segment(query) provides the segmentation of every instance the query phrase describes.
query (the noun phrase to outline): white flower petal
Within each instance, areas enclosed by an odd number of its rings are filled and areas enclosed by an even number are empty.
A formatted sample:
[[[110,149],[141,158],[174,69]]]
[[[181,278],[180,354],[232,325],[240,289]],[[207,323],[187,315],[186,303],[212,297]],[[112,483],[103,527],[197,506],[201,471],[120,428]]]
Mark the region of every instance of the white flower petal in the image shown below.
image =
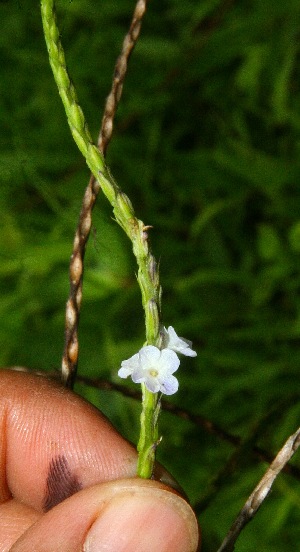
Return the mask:
[[[159,361],[160,355],[160,351],[157,347],[150,345],[146,346],[145,346],[139,351],[140,361],[144,369],[145,369],[149,366],[150,367],[157,363]]]
[[[139,383],[144,382],[146,377],[147,377],[147,373],[143,368],[141,365],[136,369],[134,370],[131,376],[134,383]]]
[[[167,349],[162,349],[161,352],[159,366],[159,373],[169,375],[175,372],[178,368],[180,364],[180,361],[177,355],[173,350]]]
[[[160,385],[156,378],[147,378],[145,382],[146,387],[149,391],[153,393],[156,393],[161,390],[160,389],[161,386]]]
[[[167,395],[171,395],[177,392],[178,390],[179,384],[177,378],[171,375],[168,379],[164,380],[164,382],[160,384],[160,391],[165,394]]]
[[[123,361],[122,360],[121,367],[118,372],[119,377],[123,378],[127,378],[130,375],[139,367],[140,361],[139,352],[128,359]]]
[[[133,370],[139,363],[139,353],[138,353],[134,355],[133,356],[126,360],[122,361],[121,366],[128,367],[132,367]]]
[[[170,326],[167,330],[164,326],[164,330],[163,342],[165,347],[183,355],[193,357],[197,356],[196,352],[192,350],[192,342],[184,338],[179,337],[172,326]]]
[[[118,376],[125,379],[126,378],[130,375],[132,374],[132,370],[128,369],[130,368],[121,367],[118,372]]]

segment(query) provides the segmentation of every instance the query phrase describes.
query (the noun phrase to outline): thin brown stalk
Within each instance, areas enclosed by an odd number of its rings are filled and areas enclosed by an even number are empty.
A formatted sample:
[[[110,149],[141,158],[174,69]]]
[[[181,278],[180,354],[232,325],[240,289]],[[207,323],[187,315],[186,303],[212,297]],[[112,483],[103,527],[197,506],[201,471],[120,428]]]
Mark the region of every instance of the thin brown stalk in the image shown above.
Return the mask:
[[[138,0],[136,5],[128,32],[124,39],[121,53],[116,62],[113,79],[111,91],[107,98],[98,141],[98,146],[105,156],[108,145],[111,139],[113,128],[115,113],[122,94],[123,85],[127,70],[129,58],[139,37],[142,22],[147,6],[147,0]]]
[[[79,220],[75,235],[69,269],[70,283],[70,292],[66,307],[65,326],[65,342],[62,361],[61,375],[62,381],[67,387],[72,388],[75,381],[77,370],[79,346],[78,339],[78,329],[82,295],[82,288],[85,250],[90,233],[92,221],[92,212],[99,190],[99,186],[92,174],[85,191]],[[129,58],[140,34],[142,20],[146,10],[147,0],[138,0],[135,7],[129,30],[124,39],[121,53],[116,62],[111,91],[107,98],[98,141],[98,148],[105,154],[112,135],[114,119],[118,104],[121,98],[123,85],[127,70]]]
[[[241,510],[217,552],[231,552],[234,550],[236,541],[242,531],[246,525],[254,516],[265,499],[268,495],[276,478],[282,471],[297,450],[300,444],[300,428],[298,428],[296,432],[288,438],[284,445],[275,458],[267,470],[265,474],[249,497],[245,504]]]

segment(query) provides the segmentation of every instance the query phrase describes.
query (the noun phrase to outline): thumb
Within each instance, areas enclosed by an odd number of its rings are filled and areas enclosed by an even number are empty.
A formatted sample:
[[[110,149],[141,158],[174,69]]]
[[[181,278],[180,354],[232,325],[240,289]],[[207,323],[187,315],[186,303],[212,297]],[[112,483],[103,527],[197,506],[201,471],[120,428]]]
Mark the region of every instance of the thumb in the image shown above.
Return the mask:
[[[185,500],[163,485],[154,481],[138,479],[127,479],[96,485],[80,491],[51,510],[26,531],[11,549],[11,552],[31,552],[35,550],[42,552],[101,552],[148,552],[152,551],[169,552],[196,552],[198,548],[199,535],[197,522],[194,513]]]

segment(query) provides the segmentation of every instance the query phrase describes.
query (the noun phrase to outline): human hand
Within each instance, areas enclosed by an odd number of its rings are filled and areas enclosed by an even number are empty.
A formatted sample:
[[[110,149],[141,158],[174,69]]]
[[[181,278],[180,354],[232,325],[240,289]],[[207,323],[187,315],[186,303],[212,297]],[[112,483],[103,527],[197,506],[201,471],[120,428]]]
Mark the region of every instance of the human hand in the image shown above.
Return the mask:
[[[196,552],[198,544],[198,526],[193,511],[183,498],[168,487],[157,481],[135,478],[137,457],[134,448],[117,433],[106,419],[96,409],[72,392],[45,378],[15,371],[0,370],[0,552],[110,552]]]

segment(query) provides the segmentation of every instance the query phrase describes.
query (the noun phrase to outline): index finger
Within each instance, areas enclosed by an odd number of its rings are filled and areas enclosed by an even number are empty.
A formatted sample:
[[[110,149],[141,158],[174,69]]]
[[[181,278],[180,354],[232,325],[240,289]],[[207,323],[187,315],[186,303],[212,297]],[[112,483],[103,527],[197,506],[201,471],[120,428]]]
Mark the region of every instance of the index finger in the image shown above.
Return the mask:
[[[0,503],[12,498],[40,512],[46,511],[80,489],[98,483],[120,478],[133,477],[136,471],[136,453],[133,447],[119,435],[104,416],[78,396],[47,378],[6,370],[0,370]]]

